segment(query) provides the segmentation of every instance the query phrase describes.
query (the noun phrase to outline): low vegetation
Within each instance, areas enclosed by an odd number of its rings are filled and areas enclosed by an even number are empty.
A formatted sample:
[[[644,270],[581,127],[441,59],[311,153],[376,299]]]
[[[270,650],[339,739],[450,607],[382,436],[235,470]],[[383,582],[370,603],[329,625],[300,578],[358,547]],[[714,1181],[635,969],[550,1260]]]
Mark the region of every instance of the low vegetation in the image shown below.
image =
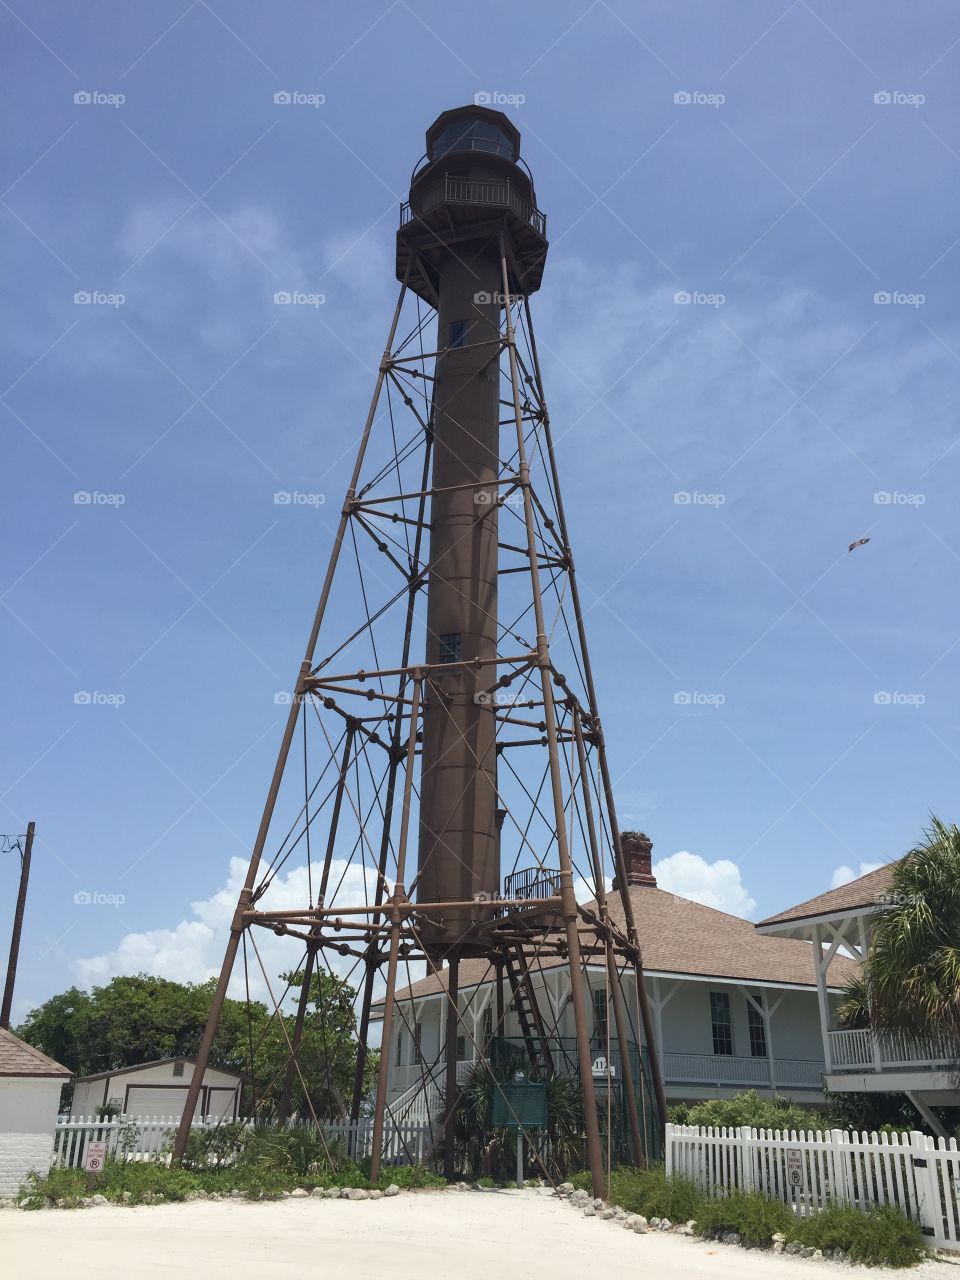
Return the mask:
[[[180,1201],[197,1192],[229,1195],[234,1189],[253,1199],[277,1199],[296,1188],[371,1187],[368,1161],[357,1163],[346,1157],[341,1146],[327,1141],[326,1149],[316,1133],[306,1129],[278,1130],[265,1127],[232,1125],[192,1135],[182,1167],[170,1167],[166,1155],[143,1161],[110,1160],[96,1183],[95,1192],[112,1201],[134,1204],[150,1203],[157,1200]],[[23,1208],[38,1209],[51,1202],[75,1208],[87,1194],[85,1172],[77,1169],[54,1169],[44,1177],[31,1173],[17,1198]],[[383,1168],[376,1184],[381,1190],[393,1183],[402,1188],[420,1188],[445,1185],[444,1180],[421,1165]]]
[[[771,1247],[776,1237],[786,1245],[793,1241],[805,1248],[842,1251],[852,1261],[870,1266],[911,1267],[928,1255],[920,1228],[892,1206],[874,1207],[864,1212],[848,1205],[832,1205],[807,1219],[798,1219],[788,1205],[755,1192],[735,1191],[723,1198],[705,1198],[692,1183],[682,1177],[667,1177],[662,1166],[644,1170],[621,1168],[612,1173],[607,1200],[629,1212],[642,1214],[647,1218],[665,1218],[675,1224],[694,1222],[697,1235],[714,1238],[735,1232],[748,1247]],[[575,1187],[590,1191],[591,1181],[589,1173],[579,1173],[570,1178]]]

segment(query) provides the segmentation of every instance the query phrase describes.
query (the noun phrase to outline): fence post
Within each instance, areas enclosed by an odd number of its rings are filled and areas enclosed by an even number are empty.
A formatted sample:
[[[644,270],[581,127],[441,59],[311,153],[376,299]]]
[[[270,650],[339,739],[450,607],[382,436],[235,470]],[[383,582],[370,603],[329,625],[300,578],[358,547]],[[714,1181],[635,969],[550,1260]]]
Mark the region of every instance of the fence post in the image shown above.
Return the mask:
[[[937,1245],[943,1242],[943,1226],[940,1199],[940,1192],[933,1154],[937,1141],[918,1131],[910,1131],[910,1152],[917,1197],[917,1211],[919,1224],[924,1234],[933,1237]]]
[[[830,1130],[834,1192],[837,1199],[844,1203],[852,1202],[851,1181],[847,1163],[850,1154],[844,1141],[844,1131],[837,1129]]]
[[[674,1161],[673,1138],[675,1127],[672,1123],[667,1123],[665,1127],[665,1172],[667,1177],[671,1176],[674,1170]]]
[[[744,1126],[737,1129],[739,1164],[739,1171],[738,1186],[743,1191],[750,1192],[754,1190],[754,1175],[752,1149],[750,1140],[754,1135],[754,1129]]]

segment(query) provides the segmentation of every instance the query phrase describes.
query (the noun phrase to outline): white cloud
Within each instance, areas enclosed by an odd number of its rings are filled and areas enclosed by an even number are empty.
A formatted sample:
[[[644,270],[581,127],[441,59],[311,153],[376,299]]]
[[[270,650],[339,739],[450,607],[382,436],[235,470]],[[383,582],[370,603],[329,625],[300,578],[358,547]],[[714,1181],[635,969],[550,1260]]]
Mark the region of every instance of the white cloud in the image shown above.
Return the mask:
[[[199,982],[218,975],[231,922],[248,864],[245,859],[231,858],[227,882],[209,898],[191,903],[192,916],[167,927],[126,934],[111,952],[74,960],[73,967],[77,981],[84,987],[106,984],[115,976],[145,973],[180,982]],[[303,946],[296,938],[280,937],[267,929],[256,928],[247,946],[248,967],[251,995],[271,1005],[267,984],[252,946],[254,940],[275,997],[279,998],[284,988],[277,978],[282,971],[297,968],[303,956]],[[278,876],[257,905],[279,910],[302,906],[310,899],[305,865]],[[364,898],[362,869],[335,858],[331,870],[331,884],[338,884],[343,875],[342,901],[363,902]],[[242,952],[235,965],[229,995],[241,999],[245,990]],[[341,957],[329,952],[327,958],[333,970],[346,977],[355,963],[354,957]],[[367,898],[371,900],[375,882],[371,872],[367,872]],[[359,971],[355,971],[351,980],[356,987]]]
[[[860,861],[859,870],[855,870],[846,865],[841,865],[834,870],[831,880],[831,889],[836,889],[879,868],[883,864]]]
[[[739,866],[726,858],[710,863],[698,855],[683,850],[654,863],[653,869],[659,888],[716,909],[748,919],[756,909],[756,902],[742,882]]]

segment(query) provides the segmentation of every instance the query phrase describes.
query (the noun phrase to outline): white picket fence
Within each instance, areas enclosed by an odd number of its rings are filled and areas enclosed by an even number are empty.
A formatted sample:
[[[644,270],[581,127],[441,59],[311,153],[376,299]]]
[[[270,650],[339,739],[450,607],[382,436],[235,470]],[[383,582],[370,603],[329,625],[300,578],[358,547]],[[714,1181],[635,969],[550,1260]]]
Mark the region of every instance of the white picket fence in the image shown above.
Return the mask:
[[[120,1117],[104,1121],[93,1117],[60,1119],[54,1136],[53,1167],[82,1167],[88,1142],[106,1142],[109,1156],[134,1160],[146,1160],[159,1157],[169,1148],[180,1122],[180,1117]],[[430,1126],[425,1123],[391,1123],[389,1116],[385,1125],[382,1158],[388,1164],[420,1163],[425,1159],[430,1143]],[[356,1122],[326,1124],[324,1128],[328,1137],[343,1139],[348,1154],[355,1160],[370,1155],[372,1150],[373,1118],[361,1118]],[[219,1120],[212,1117],[205,1120],[193,1120],[191,1132],[215,1129]]]
[[[120,1117],[107,1120],[90,1117],[74,1117],[58,1119],[54,1138],[53,1167],[82,1167],[88,1142],[106,1142],[109,1156],[114,1157],[124,1153],[129,1159],[142,1160],[157,1156],[168,1146],[179,1125],[180,1117]],[[191,1131],[215,1128],[218,1122],[216,1118],[205,1120],[193,1120]]]
[[[743,1128],[706,1128],[668,1124],[666,1128],[666,1172],[691,1179],[703,1193],[720,1197],[734,1189],[759,1192],[789,1204],[800,1217],[815,1213],[830,1203],[848,1203],[864,1209],[872,1205],[892,1205],[917,1222],[936,1247],[960,1250],[960,1150],[955,1139],[937,1139],[918,1132],[884,1134],[835,1130],[802,1132]]]

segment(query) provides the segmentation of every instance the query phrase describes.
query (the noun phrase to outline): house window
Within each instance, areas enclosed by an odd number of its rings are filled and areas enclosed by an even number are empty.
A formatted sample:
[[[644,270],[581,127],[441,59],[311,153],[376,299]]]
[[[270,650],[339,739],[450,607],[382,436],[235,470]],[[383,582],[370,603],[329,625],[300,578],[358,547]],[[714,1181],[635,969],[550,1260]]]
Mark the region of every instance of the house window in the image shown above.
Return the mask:
[[[172,1072],[173,1077],[182,1077],[184,1074],[184,1062],[174,1062]]]
[[[402,1053],[403,1035],[402,1030],[398,1032],[396,1040],[396,1045],[395,1066],[401,1066],[403,1054]]]
[[[458,348],[466,346],[470,322],[466,320],[458,320],[450,323],[449,334],[449,341],[448,346],[451,348]]]
[[[414,1025],[413,1041],[414,1053],[414,1063],[418,1065],[423,1063],[422,1050],[422,1022],[418,1020]]]
[[[493,1035],[493,1009],[488,1005],[484,1012],[482,1021],[481,1042],[482,1048],[486,1052]]]
[[[461,633],[451,633],[440,635],[439,639],[438,660],[439,664],[447,664],[461,661]]]
[[[710,992],[710,999],[712,1030],[713,1051],[715,1055],[724,1055],[729,1056],[733,1054],[733,1048],[732,1025],[729,994],[722,992]]]
[[[459,1035],[456,1040],[456,1058],[458,1062],[466,1059],[466,1037],[463,1035]]]
[[[754,994],[752,1001],[748,1001],[748,1023],[751,1055],[756,1058],[765,1058],[767,1054],[767,1041],[764,1017],[756,1005],[762,1005],[762,996]]]
[[[593,993],[594,1015],[594,1029],[595,1039],[598,1044],[605,1044],[608,1030],[608,1019],[607,996],[605,989],[595,989]]]

